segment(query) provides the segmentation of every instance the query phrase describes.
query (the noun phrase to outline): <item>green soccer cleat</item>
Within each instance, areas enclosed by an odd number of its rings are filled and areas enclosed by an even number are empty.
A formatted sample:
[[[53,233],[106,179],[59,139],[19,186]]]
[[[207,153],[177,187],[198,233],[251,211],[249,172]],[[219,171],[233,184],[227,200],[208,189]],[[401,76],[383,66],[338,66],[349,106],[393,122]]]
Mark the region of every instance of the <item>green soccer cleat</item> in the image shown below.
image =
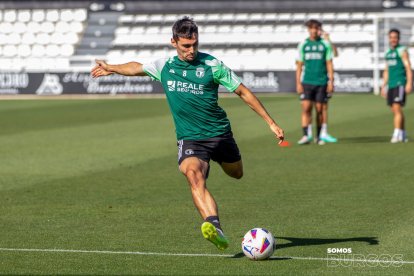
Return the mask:
[[[319,139],[327,143],[336,143],[338,141],[337,138],[334,137],[328,134],[322,136],[321,135]]]
[[[225,250],[229,245],[229,241],[221,230],[216,228],[212,223],[208,222],[204,222],[201,227],[202,235],[203,233],[204,238],[208,240],[212,243],[217,246],[217,248],[221,250]]]

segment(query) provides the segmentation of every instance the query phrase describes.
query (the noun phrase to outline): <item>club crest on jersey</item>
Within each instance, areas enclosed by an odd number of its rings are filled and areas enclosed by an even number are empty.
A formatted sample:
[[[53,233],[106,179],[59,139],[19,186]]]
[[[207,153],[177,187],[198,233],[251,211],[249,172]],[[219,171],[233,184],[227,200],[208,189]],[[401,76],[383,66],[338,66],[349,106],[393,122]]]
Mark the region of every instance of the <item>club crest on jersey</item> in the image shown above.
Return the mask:
[[[198,78],[200,78],[204,77],[205,73],[205,71],[203,67],[199,67],[196,69],[196,73],[195,73]]]
[[[204,68],[202,67],[198,67],[196,70],[196,77],[200,79],[203,77],[204,77]]]

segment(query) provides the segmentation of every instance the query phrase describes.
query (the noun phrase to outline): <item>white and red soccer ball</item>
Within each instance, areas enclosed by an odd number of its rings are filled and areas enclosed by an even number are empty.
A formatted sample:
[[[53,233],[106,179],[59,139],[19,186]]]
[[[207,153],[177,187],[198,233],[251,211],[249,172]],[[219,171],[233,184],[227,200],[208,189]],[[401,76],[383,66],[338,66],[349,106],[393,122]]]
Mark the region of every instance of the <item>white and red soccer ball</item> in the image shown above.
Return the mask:
[[[269,258],[273,254],[276,247],[276,243],[274,238],[272,234],[267,230],[263,228],[255,228],[248,231],[245,235],[242,241],[242,249],[245,256],[252,260],[263,260]]]

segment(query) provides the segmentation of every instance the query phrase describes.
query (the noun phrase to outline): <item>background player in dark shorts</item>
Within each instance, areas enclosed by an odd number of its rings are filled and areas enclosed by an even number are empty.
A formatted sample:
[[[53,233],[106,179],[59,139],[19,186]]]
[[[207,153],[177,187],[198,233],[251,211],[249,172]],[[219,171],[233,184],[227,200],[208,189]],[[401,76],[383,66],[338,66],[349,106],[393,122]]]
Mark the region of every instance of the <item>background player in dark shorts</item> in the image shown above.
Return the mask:
[[[406,98],[405,87],[401,85],[396,87],[388,89],[386,97],[387,101],[387,105],[391,107],[395,104],[397,104],[401,106],[401,107],[405,106],[406,100]]]
[[[327,85],[317,85],[303,84],[303,90],[304,92],[300,95],[300,99],[303,100],[308,100],[313,102],[322,103],[327,103],[328,100]]]
[[[297,93],[300,94],[302,110],[301,121],[304,135],[298,142],[299,145],[308,144],[313,140],[311,123],[312,119],[312,110],[314,106],[316,110],[316,115],[317,133],[316,138],[318,144],[325,144],[324,137],[320,136],[322,127],[323,117],[323,106],[326,102],[327,98],[324,92],[332,93],[334,88],[334,75],[332,59],[333,57],[332,47],[330,43],[321,38],[321,31],[322,24],[316,20],[312,19],[305,22],[309,33],[309,37],[303,43],[299,44],[298,49],[299,54],[297,59],[296,80]],[[322,88],[326,86],[326,89]]]
[[[387,103],[391,108],[394,118],[394,129],[390,143],[408,142],[406,135],[405,126],[405,117],[402,108],[405,104],[406,98],[406,94],[411,93],[412,87],[412,75],[411,66],[407,49],[403,46],[399,44],[400,36],[399,30],[395,29],[391,29],[388,35],[390,48],[388,50],[385,55],[386,63],[386,67],[383,74],[383,83],[381,93],[383,97],[387,99]]]

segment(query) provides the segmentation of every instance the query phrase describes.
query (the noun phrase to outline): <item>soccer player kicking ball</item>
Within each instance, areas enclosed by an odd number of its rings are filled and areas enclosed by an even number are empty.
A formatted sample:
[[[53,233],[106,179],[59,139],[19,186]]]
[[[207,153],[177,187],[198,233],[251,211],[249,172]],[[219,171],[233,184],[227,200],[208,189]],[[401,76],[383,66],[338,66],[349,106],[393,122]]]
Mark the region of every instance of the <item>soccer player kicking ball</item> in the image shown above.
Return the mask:
[[[191,190],[193,201],[204,221],[200,229],[204,237],[221,249],[227,248],[229,243],[221,228],[217,205],[213,197],[206,187],[206,182],[209,172],[209,160],[216,161],[228,176],[239,179],[243,176],[243,167],[240,153],[232,133],[230,123],[224,110],[218,106],[218,90],[219,84],[223,85],[226,89],[235,93],[260,116],[264,119],[275,136],[282,142],[284,138],[284,132],[271,117],[261,103],[251,91],[242,84],[238,76],[221,62],[209,54],[198,52],[198,27],[192,19],[185,17],[175,22],[172,28],[173,34],[171,41],[172,46],[178,51],[176,56],[145,64],[134,62],[118,65],[110,65],[101,60],[96,61],[97,65],[93,68],[91,73],[94,78],[115,73],[128,76],[140,76],[147,75],[162,83],[175,124],[178,143],[178,162],[180,171],[185,175]]]
[[[308,27],[309,37],[305,41],[298,46],[299,54],[297,61],[296,78],[296,82],[297,92],[300,96],[302,108],[302,114],[301,118],[303,131],[303,136],[298,142],[299,145],[308,144],[313,140],[311,120],[312,122],[312,110],[314,105],[316,110],[317,136],[317,144],[322,145],[326,142],[332,142],[326,137],[327,132],[321,133],[323,118],[323,105],[328,102],[328,97],[327,93],[333,93],[334,89],[334,73],[332,60],[333,56],[331,44],[324,40],[320,37],[322,24],[319,21],[311,19],[304,24]]]
[[[386,67],[383,73],[383,83],[381,92],[382,96],[387,98],[387,103],[390,107],[394,115],[394,131],[390,142],[393,143],[405,142],[407,141],[405,129],[405,120],[402,108],[405,104],[406,100],[406,95],[412,92],[412,72],[408,53],[406,47],[399,45],[400,35],[400,31],[396,29],[391,29],[389,32],[389,43],[390,47],[386,53],[385,57],[386,61]]]

